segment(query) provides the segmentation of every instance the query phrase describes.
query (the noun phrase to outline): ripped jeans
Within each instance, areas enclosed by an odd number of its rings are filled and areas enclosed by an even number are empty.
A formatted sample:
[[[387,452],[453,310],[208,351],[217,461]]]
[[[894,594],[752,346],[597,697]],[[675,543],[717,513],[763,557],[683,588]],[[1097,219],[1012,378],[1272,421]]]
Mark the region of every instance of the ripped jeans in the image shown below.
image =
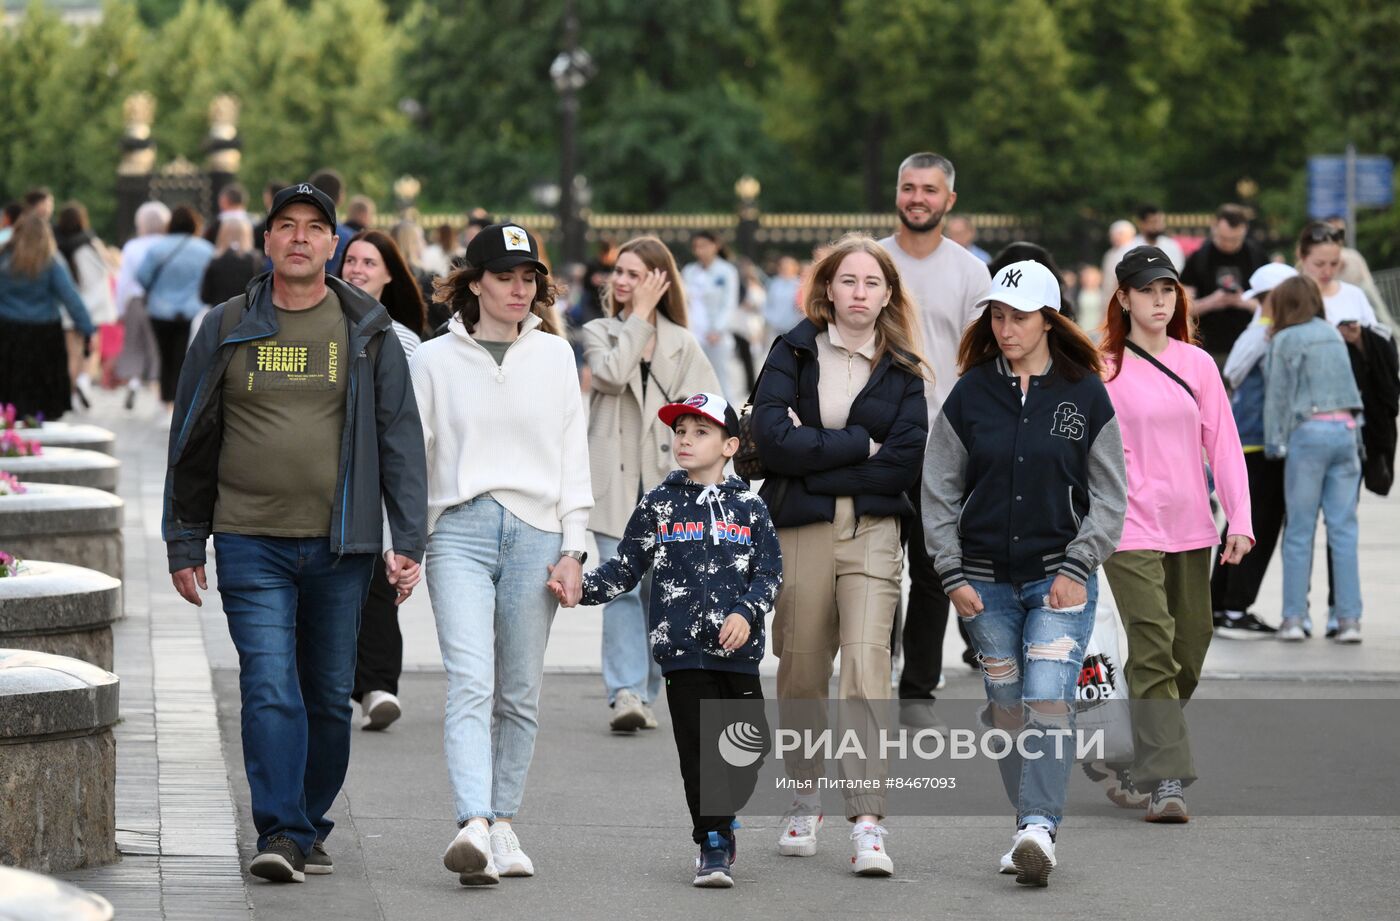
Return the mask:
[[[1047,599],[1054,577],[1026,583],[973,582],[985,609],[963,621],[982,662],[990,724],[1010,732],[1017,742],[998,763],[1009,800],[1016,806],[1018,827],[1038,823],[1057,829],[1062,817],[1075,746],[1072,738],[1077,680],[1094,622],[1097,597],[1096,575],[1087,582],[1087,602],[1082,610],[1059,611],[1049,607]],[[1022,728],[1029,731],[1023,738],[1017,736]]]

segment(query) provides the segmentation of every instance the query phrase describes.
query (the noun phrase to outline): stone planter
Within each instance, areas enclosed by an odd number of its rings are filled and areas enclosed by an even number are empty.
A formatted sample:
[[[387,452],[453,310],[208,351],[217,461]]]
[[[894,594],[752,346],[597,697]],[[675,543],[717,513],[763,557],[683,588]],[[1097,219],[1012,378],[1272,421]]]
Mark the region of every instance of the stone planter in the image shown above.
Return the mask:
[[[119,462],[109,455],[87,450],[58,447],[50,449],[46,447],[39,456],[17,457],[0,457],[0,471],[10,471],[26,484],[33,482],[83,486],[115,492]]]
[[[0,864],[51,874],[109,863],[118,859],[115,837],[115,744],[111,729],[118,717],[119,677],[82,661],[30,651],[0,648],[0,765]]]
[[[44,483],[26,483],[27,493],[0,497],[0,547],[23,558],[55,561],[93,569],[119,579],[123,578],[123,501],[111,492],[91,488]]]
[[[120,580],[93,570],[60,563],[25,560],[20,576],[0,578],[0,647],[31,650],[69,657],[109,670],[113,663],[112,624],[122,616]]]
[[[21,429],[18,433],[27,440],[37,441],[47,449],[60,447],[95,451],[110,455],[114,454],[115,436],[112,432],[97,426],[83,423],[46,422],[37,428]]]

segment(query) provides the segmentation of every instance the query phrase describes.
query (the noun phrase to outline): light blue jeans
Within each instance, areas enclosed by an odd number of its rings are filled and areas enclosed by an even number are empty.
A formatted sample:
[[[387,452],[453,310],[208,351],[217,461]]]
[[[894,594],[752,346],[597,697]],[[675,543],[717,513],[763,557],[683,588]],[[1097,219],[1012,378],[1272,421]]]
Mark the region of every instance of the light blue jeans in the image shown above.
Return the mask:
[[[512,819],[519,809],[536,737],[545,648],[557,603],[546,587],[547,567],[559,559],[563,535],[536,529],[519,520],[486,494],[443,512],[427,545],[426,574],[448,686],[444,734],[446,755],[459,824],[475,817]]]
[[[1355,429],[1340,421],[1309,420],[1299,425],[1289,436],[1285,474],[1285,498],[1287,514],[1282,541],[1283,579],[1283,619],[1305,620],[1308,616],[1308,595],[1313,559],[1313,546],[1319,508],[1325,520],[1328,546],[1332,554],[1335,615],[1338,621],[1358,620],[1363,614],[1359,572],[1357,507],[1361,469]]]
[[[1087,602],[1082,609],[1061,611],[1050,608],[1045,600],[1054,581],[1052,577],[1022,584],[973,582],[985,609],[963,622],[982,661],[985,686],[993,724],[1016,734],[1005,719],[996,720],[996,710],[1012,718],[1013,724],[1035,732],[1023,740],[1028,757],[1022,757],[1015,744],[998,763],[1007,795],[1017,810],[1017,827],[1038,823],[1057,829],[1062,818],[1070,770],[1074,759],[1073,733],[1076,687],[1086,646],[1093,629],[1097,596],[1097,577],[1092,575],[1087,585]],[[1063,703],[1062,713],[1044,712],[1054,703]]]
[[[630,689],[649,705],[660,695],[662,675],[660,667],[651,655],[648,612],[651,589],[651,575],[649,570],[637,587],[604,605],[601,657],[603,678],[611,707],[619,690]],[[599,555],[598,565],[616,556],[620,540],[595,532]]]

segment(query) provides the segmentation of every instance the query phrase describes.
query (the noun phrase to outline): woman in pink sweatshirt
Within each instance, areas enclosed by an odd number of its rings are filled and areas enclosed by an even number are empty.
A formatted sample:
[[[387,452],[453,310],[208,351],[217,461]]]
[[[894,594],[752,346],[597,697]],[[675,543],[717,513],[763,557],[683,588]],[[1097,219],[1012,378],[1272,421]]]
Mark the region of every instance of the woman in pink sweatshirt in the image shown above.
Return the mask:
[[[1182,789],[1196,777],[1180,702],[1192,697],[1213,632],[1209,585],[1212,551],[1219,541],[1209,502],[1211,477],[1228,522],[1221,564],[1237,564],[1253,545],[1248,479],[1243,453],[1227,395],[1213,358],[1192,343],[1189,303],[1172,262],[1155,246],[1138,246],[1125,254],[1116,271],[1119,286],[1107,307],[1102,342],[1108,390],[1121,428],[1128,481],[1128,508],[1118,549],[1103,565],[1129,636],[1129,657],[1126,669],[1131,698],[1161,703],[1134,704],[1134,784],[1151,795],[1146,818],[1153,823],[1189,820]]]

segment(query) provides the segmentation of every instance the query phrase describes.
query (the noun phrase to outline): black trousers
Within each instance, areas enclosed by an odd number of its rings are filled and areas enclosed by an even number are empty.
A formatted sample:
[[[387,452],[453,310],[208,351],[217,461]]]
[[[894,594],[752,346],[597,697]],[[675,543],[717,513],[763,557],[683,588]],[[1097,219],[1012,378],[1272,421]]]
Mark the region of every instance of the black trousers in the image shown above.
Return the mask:
[[[157,344],[160,361],[159,385],[162,402],[173,403],[184,358],[188,348],[191,322],[183,319],[165,320],[151,318],[150,321]]]
[[[915,507],[914,519],[903,522],[911,584],[902,637],[904,659],[898,690],[898,698],[906,700],[927,700],[936,698],[935,691],[942,672],[944,638],[948,623],[950,606],[932,558],[928,555],[924,538],[921,510],[921,484],[917,484],[909,493]],[[972,648],[970,640],[960,620],[957,628],[966,648]]]
[[[1252,512],[1252,525],[1256,541],[1255,545],[1239,564],[1225,566],[1216,561],[1211,580],[1212,611],[1247,611],[1255,602],[1280,536],[1285,516],[1284,459],[1269,459],[1260,451],[1245,453]],[[1222,532],[1222,543],[1228,535]]]
[[[771,734],[760,704],[763,694],[759,675],[703,669],[684,669],[666,674],[666,696],[688,805],[693,825],[692,838],[698,845],[713,831],[731,839],[735,814],[747,803],[756,785],[758,774],[771,748]],[[718,722],[723,726],[742,721],[751,724],[760,732],[764,746],[763,753],[752,766],[734,767],[720,757],[717,737],[702,739],[701,702],[706,700],[756,702],[737,708]],[[707,800],[722,802],[728,807],[723,815],[701,814],[701,782],[706,784]]]
[[[744,334],[734,333],[735,351],[736,356],[740,362],[744,374],[745,384],[745,396],[752,393],[756,383],[756,372],[754,358],[750,341]]]
[[[403,641],[397,617],[396,591],[388,582],[384,563],[382,558],[376,561],[366,601],[362,609],[358,645],[358,655],[352,699],[358,702],[370,691],[386,691],[397,696],[399,679],[402,671]]]

